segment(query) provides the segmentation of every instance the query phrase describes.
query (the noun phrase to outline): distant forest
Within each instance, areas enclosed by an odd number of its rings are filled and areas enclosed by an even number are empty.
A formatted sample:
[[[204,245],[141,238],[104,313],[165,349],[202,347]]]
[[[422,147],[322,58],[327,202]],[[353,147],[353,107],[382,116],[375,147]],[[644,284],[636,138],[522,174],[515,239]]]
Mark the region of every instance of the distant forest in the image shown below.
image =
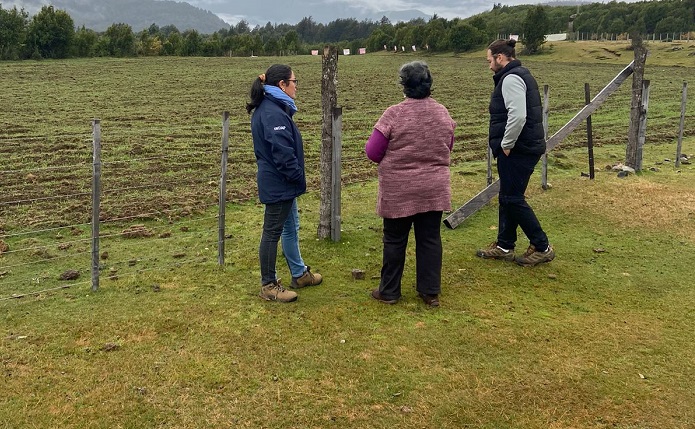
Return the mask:
[[[501,35],[520,34],[525,45],[537,47],[543,43],[543,34],[573,32],[589,34],[594,39],[606,34],[621,35],[636,33],[644,35],[664,34],[670,37],[695,31],[695,0],[663,0],[632,3],[617,2],[588,4],[577,6],[506,6],[496,2],[490,11],[467,18],[448,20],[435,15],[427,21],[420,19],[393,24],[385,16],[379,21],[359,21],[350,18],[338,19],[327,24],[316,23],[311,17],[306,17],[295,25],[285,24],[250,27],[244,20],[227,30],[221,30],[211,34],[201,34],[194,30],[179,31],[174,25],[160,26],[153,24],[146,30],[134,32],[128,24],[115,23],[102,33],[83,27],[75,29],[73,20],[67,12],[46,5],[31,19],[24,10],[0,8],[0,59],[6,60],[106,56],[124,57],[135,56],[233,56],[306,54],[327,44],[350,49],[354,52],[363,47],[369,52],[412,46],[432,52],[463,52],[480,48]]]

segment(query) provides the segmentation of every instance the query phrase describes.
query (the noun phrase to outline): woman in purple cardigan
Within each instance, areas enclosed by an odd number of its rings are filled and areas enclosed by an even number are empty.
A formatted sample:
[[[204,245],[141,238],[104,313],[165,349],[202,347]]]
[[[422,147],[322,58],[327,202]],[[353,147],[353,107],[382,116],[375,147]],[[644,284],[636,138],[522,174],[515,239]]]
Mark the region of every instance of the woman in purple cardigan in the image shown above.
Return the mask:
[[[378,164],[379,185],[376,211],[383,219],[383,261],[379,288],[372,291],[372,297],[382,303],[395,304],[401,297],[401,281],[404,268],[409,232],[414,227],[416,246],[416,289],[420,298],[428,305],[434,307],[439,306],[439,296],[441,289],[442,249],[440,230],[443,211],[451,209],[450,171],[450,153],[453,147],[456,124],[445,107],[431,98],[432,76],[426,63],[415,61],[403,65],[398,72],[406,99],[388,108],[377,122],[365,148],[368,158]]]

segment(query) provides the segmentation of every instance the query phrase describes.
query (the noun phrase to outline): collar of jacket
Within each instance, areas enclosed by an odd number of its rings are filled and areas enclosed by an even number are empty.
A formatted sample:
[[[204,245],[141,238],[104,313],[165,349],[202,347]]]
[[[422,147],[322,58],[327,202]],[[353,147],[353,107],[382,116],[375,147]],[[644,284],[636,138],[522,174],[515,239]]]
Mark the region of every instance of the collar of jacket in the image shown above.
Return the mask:
[[[266,96],[270,95],[278,102],[290,107],[289,108],[293,112],[289,115],[292,116],[297,110],[296,104],[293,99],[278,87],[271,85],[264,85],[264,92]]]
[[[267,99],[277,105],[291,117],[297,112],[291,108],[291,107],[281,100],[274,97],[270,94],[266,93],[265,95],[266,99]]]
[[[493,75],[493,79],[495,84],[495,86],[497,86],[504,75],[505,75],[514,68],[519,67],[522,65],[520,60],[516,59],[511,61],[505,66],[505,67]]]

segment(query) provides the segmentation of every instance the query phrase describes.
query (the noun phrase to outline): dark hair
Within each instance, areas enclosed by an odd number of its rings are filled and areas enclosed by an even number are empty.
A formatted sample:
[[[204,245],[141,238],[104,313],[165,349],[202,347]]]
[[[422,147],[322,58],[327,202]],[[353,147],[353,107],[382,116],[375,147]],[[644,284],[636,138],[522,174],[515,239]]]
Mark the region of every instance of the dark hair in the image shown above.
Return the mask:
[[[290,66],[282,64],[274,64],[269,67],[265,73],[263,82],[261,78],[262,75],[256,78],[252,84],[250,91],[250,102],[246,104],[246,109],[249,114],[257,107],[258,107],[264,98],[264,92],[263,85],[269,85],[278,86],[280,81],[286,81],[290,79],[292,74],[292,70]]]
[[[491,43],[488,47],[492,55],[502,54],[510,58],[516,58],[515,50],[516,40],[512,39],[507,40],[503,39],[499,39]]]
[[[431,94],[432,76],[426,63],[421,61],[415,61],[402,65],[399,71],[400,83],[404,88],[404,94],[409,98],[422,99],[430,96]]]

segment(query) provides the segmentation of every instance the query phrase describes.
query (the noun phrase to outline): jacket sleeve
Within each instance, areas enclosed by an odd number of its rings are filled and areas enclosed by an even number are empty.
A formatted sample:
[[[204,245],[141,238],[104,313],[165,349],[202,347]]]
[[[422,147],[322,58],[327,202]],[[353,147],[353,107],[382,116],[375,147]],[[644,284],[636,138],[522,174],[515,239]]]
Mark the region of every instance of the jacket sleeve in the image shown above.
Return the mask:
[[[506,108],[508,112],[505,132],[501,144],[502,149],[512,149],[514,146],[526,122],[527,111],[526,108],[526,85],[521,77],[511,74],[502,81],[502,92]]]
[[[382,160],[385,154],[388,147],[389,141],[378,129],[374,129],[365,146],[365,151],[368,158],[372,161],[378,163]]]
[[[270,115],[266,121],[264,131],[266,140],[270,145],[270,149],[272,161],[276,168],[285,178],[289,182],[299,182],[303,179],[304,171],[298,160],[293,125],[288,118],[281,115]]]

